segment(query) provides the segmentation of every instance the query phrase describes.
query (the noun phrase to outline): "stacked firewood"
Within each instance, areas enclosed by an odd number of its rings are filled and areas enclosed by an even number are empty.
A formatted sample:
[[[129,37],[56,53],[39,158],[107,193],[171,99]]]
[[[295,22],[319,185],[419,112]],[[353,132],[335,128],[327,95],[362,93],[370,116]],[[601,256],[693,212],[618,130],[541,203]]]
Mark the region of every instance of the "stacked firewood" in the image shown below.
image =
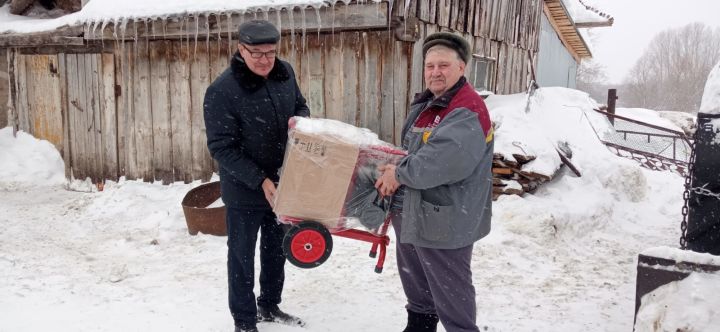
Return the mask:
[[[505,159],[503,155],[495,153],[493,159],[493,164],[492,168],[493,178],[493,200],[495,200],[501,195],[518,195],[522,196],[525,193],[532,193],[543,183],[549,181],[552,177],[542,174],[522,170],[522,166],[537,158],[534,156],[529,156],[518,154],[513,154],[514,160]]]

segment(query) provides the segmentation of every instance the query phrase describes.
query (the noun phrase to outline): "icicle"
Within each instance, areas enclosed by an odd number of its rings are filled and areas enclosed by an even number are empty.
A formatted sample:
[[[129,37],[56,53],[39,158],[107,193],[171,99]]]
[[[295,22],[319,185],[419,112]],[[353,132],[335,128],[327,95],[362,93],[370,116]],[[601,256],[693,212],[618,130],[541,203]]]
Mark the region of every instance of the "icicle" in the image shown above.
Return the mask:
[[[146,47],[149,51],[149,43],[150,35],[148,27],[148,19],[144,19],[143,22],[144,22],[145,30],[145,37]]]
[[[209,54],[210,54],[210,50],[209,46],[210,42],[210,33],[211,35],[210,28],[210,21],[209,23],[210,14],[206,14],[205,19],[206,39],[206,53]]]
[[[263,17],[265,21],[269,21],[269,12],[270,8],[269,7],[265,7],[267,8],[262,9]]]
[[[166,40],[167,38],[167,16],[163,16],[162,18],[161,16],[162,25],[163,35],[163,39]]]
[[[194,44],[194,48],[193,59],[196,60],[197,58],[196,53],[197,55],[197,45],[199,30],[199,16],[195,16],[194,18],[195,20],[195,27]]]
[[[291,51],[290,55],[293,62],[295,62],[296,56],[296,47],[295,28],[294,11],[295,7],[293,6],[289,9],[288,16],[289,14],[290,34],[291,41],[290,43]]]
[[[334,44],[335,38],[335,29],[334,31],[335,25],[335,6],[336,2],[335,1],[331,3],[331,7],[330,7],[332,19],[331,20],[331,33],[333,42]]]
[[[315,6],[314,8],[316,13],[317,21],[318,25],[317,28],[318,40],[320,37],[322,23],[321,25],[321,18],[320,11],[319,7]]]
[[[304,6],[300,6],[301,10],[302,26],[302,53],[305,54],[306,48],[307,39],[306,20],[306,16],[305,11],[306,7]]]
[[[233,50],[232,39],[232,13],[228,11],[227,16],[227,20],[228,48],[228,58],[232,57]],[[240,16],[242,17],[243,13],[241,11]]]
[[[279,32],[280,30],[280,37],[279,42],[282,42],[282,25],[281,12],[282,8],[280,8],[276,10],[277,16],[277,28]]]
[[[189,16],[185,16],[184,18],[186,29],[185,27],[186,37],[186,50],[189,58],[190,50],[189,52],[190,46],[190,18]]]
[[[222,51],[222,33],[223,31],[221,23],[221,14],[216,14],[217,30],[218,33],[217,38],[217,43],[218,51],[217,55],[218,59],[221,55]]]

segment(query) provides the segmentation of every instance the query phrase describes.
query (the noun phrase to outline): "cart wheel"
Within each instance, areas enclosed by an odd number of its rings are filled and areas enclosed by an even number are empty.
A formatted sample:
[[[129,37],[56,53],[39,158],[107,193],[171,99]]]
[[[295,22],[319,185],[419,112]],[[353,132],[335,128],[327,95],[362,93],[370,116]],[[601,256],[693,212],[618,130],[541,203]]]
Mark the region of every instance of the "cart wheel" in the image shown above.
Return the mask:
[[[320,223],[312,221],[303,221],[289,230],[285,235],[283,242],[283,251],[288,261],[294,265],[301,268],[313,268],[318,266],[325,262],[331,254],[333,243],[330,232]]]

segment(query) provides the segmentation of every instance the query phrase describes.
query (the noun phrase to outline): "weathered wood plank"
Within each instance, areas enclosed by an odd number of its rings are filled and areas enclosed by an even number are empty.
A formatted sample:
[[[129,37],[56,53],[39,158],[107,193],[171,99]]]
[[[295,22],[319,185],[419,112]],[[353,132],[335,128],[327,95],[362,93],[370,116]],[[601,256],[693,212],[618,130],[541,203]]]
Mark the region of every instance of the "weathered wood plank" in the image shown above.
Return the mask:
[[[91,154],[90,149],[89,132],[91,129],[89,119],[93,119],[87,114],[93,112],[89,108],[87,102],[89,99],[87,95],[90,89],[88,82],[88,77],[86,68],[90,66],[84,54],[77,54],[77,65],[76,72],[78,73],[77,80],[77,88],[75,97],[70,103],[75,107],[76,125],[74,132],[79,148],[75,150],[77,158],[75,177],[81,180],[85,180],[91,176],[90,170],[92,166]]]
[[[170,98],[172,139],[172,164],[175,181],[183,181],[187,183],[193,180],[192,167],[192,128],[191,124],[192,104],[190,84],[190,57],[187,50],[180,41],[172,41],[172,51],[169,60],[169,91],[172,98]]]
[[[103,178],[117,181],[119,177],[118,168],[118,153],[117,148],[118,144],[117,133],[117,109],[115,93],[115,62],[113,53],[104,53],[100,55],[100,61],[99,68],[101,72],[100,80],[101,90],[100,102],[101,118],[102,155],[103,165]]]
[[[26,68],[26,83],[29,88],[27,90],[28,122],[30,125],[29,132],[37,138],[46,140],[50,142],[60,151],[62,150],[63,131],[62,128],[62,115],[60,111],[60,85],[57,60],[57,55],[21,55],[25,60]]]
[[[79,109],[77,102],[79,91],[78,54],[65,54],[65,73],[67,90],[66,105],[66,116],[68,123],[68,131],[70,152],[65,166],[70,170],[65,173],[70,178],[79,178],[79,172],[81,168],[81,137],[77,132],[80,131],[79,123],[79,119],[82,114]]]
[[[353,125],[357,125],[359,116],[358,99],[364,97],[359,95],[358,63],[359,63],[358,55],[362,47],[360,40],[360,32],[348,32],[342,34],[344,40],[342,54],[343,62],[342,66],[343,96],[343,116],[342,121]]]
[[[118,176],[124,175],[129,178],[127,171],[127,123],[127,95],[129,92],[127,85],[127,72],[126,53],[124,49],[124,44],[116,43],[114,49],[115,75],[117,88],[116,103],[117,106],[116,111],[117,115],[116,119],[117,127],[117,148]]]
[[[426,0],[419,0],[418,3],[418,10],[417,12],[418,18],[424,22],[431,23],[431,18],[430,14],[431,10],[431,5],[432,1]]]
[[[230,62],[230,58],[227,54],[231,52],[229,43],[219,38],[217,42],[211,40],[210,61],[210,82],[214,81],[218,77],[228,68]],[[212,165],[212,173],[219,173],[219,164],[213,159],[211,159]],[[288,38],[282,38],[281,43],[286,45]],[[233,48],[236,49],[235,44]]]
[[[125,157],[125,173],[128,179],[138,179],[142,178],[137,161],[137,140],[138,134],[135,128],[135,120],[137,109],[134,102],[136,97],[134,95],[138,93],[137,88],[137,70],[135,67],[137,66],[136,51],[137,45],[134,43],[123,43],[122,48],[124,49],[123,70],[123,97],[125,106],[123,131],[125,135],[125,149],[123,149]]]
[[[466,11],[460,11],[461,15],[464,15],[465,25],[465,31],[475,37],[475,24],[476,26],[475,18],[476,2],[480,2],[473,0],[466,0]]]
[[[19,54],[16,58],[15,68],[17,75],[17,117],[19,130],[22,130],[29,133],[31,132],[30,117],[30,108],[28,104],[28,78],[26,62],[26,57]]]
[[[398,146],[401,145],[401,133],[404,122],[407,115],[410,95],[414,95],[409,89],[410,86],[408,60],[412,54],[413,48],[411,44],[399,41],[394,41],[395,45],[394,52],[393,66],[394,70],[393,73],[394,91],[392,99],[394,104],[394,138],[391,142]]]
[[[88,140],[89,156],[91,161],[89,170],[90,176],[93,183],[100,183],[104,180],[103,170],[101,122],[101,112],[99,104],[102,100],[99,81],[100,80],[99,67],[101,63],[99,54],[86,54],[86,62],[91,65],[85,68],[87,83],[90,88],[86,96],[90,99],[86,101],[89,110],[87,114],[89,123]]]
[[[151,103],[151,84],[149,52],[149,41],[142,39],[136,43],[135,57],[134,76],[134,92],[133,96],[134,128],[136,135],[136,159],[138,176],[147,182],[154,181],[153,152],[154,150],[153,143],[153,127]]]
[[[193,179],[209,180],[212,173],[213,164],[207,146],[207,140],[203,112],[204,96],[206,90],[210,83],[210,72],[208,54],[208,50],[204,47],[197,47],[196,50],[191,50],[191,65],[190,90],[192,109],[191,113],[192,133],[192,169]]]
[[[361,114],[359,126],[369,129],[377,133],[380,131],[379,115],[380,109],[380,97],[378,92],[380,91],[380,74],[381,70],[379,58],[381,44],[376,42],[380,37],[377,32],[362,32],[362,42],[363,48],[360,55],[359,66],[358,81],[361,86],[360,100],[359,105]]]
[[[68,80],[67,78],[68,74],[66,61],[66,56],[63,52],[58,55],[58,68],[60,76],[60,109],[62,116],[63,140],[63,149],[60,151],[64,161],[65,169],[65,177],[69,179],[71,176],[71,168],[72,170],[71,157],[72,152],[71,145],[72,145],[70,133],[70,124],[68,102],[67,94],[68,90]]]
[[[423,61],[422,44],[420,41],[413,44],[410,56],[410,62],[407,64],[410,69],[410,76],[408,90],[407,106],[411,104],[414,98],[415,94],[421,92],[424,86],[423,70],[424,66]],[[423,40],[427,34],[426,29],[427,25],[421,25],[420,30],[421,40]]]
[[[307,39],[307,47],[305,56],[307,65],[305,66],[307,82],[307,93],[305,97],[311,112],[311,116],[315,117],[326,118],[326,113],[324,95],[324,69],[323,46],[325,36],[310,35]]]
[[[174,97],[170,95],[170,86],[169,82],[170,78],[168,61],[172,46],[170,41],[157,41],[152,43],[149,55],[151,80],[150,85],[153,144],[153,158],[152,162],[154,170],[154,179],[161,180],[165,184],[169,184],[174,180],[172,162],[172,140],[171,109],[170,100]]]
[[[500,8],[504,0],[491,0],[490,10],[488,20],[489,38],[497,41],[498,29],[501,23],[499,17]]]
[[[344,58],[343,55],[343,49],[344,45],[342,36],[326,36],[324,46],[324,89],[324,100],[325,114],[327,118],[343,121],[347,111],[344,104],[344,96],[345,84],[350,84],[355,82],[345,82],[342,75]]]
[[[429,14],[430,18],[428,23],[435,24],[438,22],[438,2],[441,0],[428,0],[429,4]]]
[[[380,126],[379,137],[384,141],[389,142],[393,142],[395,129],[395,119],[394,114],[395,112],[393,99],[395,98],[394,77],[395,66],[394,61],[395,43],[391,41],[387,33],[380,32],[381,39],[377,40],[382,42],[382,46],[379,50],[378,56],[381,70],[379,79],[380,83],[380,107],[379,112]]]
[[[438,5],[437,14],[437,24],[442,27],[450,27],[450,18],[452,6],[452,0],[437,0]]]

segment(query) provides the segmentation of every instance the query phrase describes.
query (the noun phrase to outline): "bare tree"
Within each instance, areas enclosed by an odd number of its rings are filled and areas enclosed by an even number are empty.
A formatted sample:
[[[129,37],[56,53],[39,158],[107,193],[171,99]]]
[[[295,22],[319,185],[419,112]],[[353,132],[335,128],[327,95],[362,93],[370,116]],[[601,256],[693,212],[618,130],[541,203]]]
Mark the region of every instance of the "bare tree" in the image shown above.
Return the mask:
[[[607,76],[605,67],[601,64],[592,60],[583,60],[579,67],[578,67],[576,79],[576,85],[577,89],[587,92],[592,98],[601,103],[605,101],[606,97],[606,93],[608,86],[606,82],[608,78]]]
[[[666,30],[656,35],[645,52],[632,68],[625,81],[625,88],[622,94],[624,98],[623,102],[624,106],[640,107],[658,110],[665,110],[697,113],[701,99],[705,81],[714,64],[720,59],[720,29],[713,29],[701,23],[693,23],[680,28]]]

